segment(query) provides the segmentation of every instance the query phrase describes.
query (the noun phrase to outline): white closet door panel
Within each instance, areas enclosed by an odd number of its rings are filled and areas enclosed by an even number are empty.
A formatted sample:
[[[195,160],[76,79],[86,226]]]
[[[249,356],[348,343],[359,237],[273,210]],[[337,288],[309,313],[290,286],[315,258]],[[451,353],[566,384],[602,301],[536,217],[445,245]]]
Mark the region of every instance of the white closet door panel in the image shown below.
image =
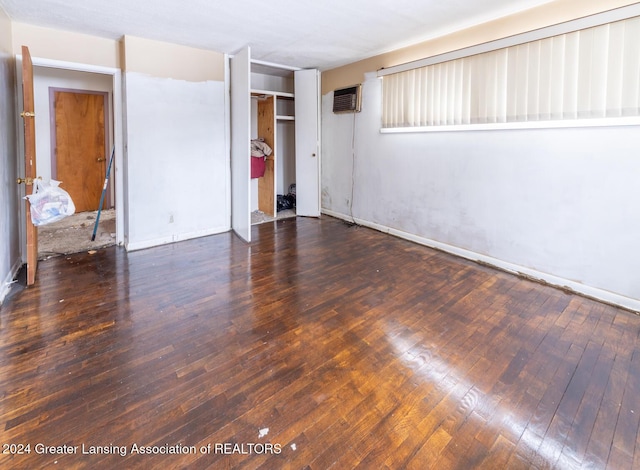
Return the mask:
[[[319,72],[314,69],[296,71],[294,75],[295,97],[295,139],[296,161],[296,215],[320,217],[320,164],[319,113],[320,109]]]
[[[250,50],[248,46],[236,54],[230,59],[231,125],[231,184],[232,228],[237,235],[247,242],[251,242],[250,151],[251,108],[250,95]]]

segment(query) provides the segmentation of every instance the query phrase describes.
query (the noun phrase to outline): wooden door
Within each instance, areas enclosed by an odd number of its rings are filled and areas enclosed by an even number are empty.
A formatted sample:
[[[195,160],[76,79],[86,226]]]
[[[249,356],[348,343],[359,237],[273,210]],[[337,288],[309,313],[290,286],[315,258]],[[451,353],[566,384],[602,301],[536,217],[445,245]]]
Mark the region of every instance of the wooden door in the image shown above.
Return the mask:
[[[319,217],[321,208],[320,197],[320,162],[319,115],[320,106],[319,73],[316,69],[299,70],[294,73],[295,99],[295,140],[296,162],[296,215]]]
[[[232,227],[235,233],[249,243],[251,239],[250,154],[251,103],[250,98],[250,49],[246,47],[230,59],[231,102],[230,106],[231,118],[231,185]]]
[[[62,182],[60,186],[68,192],[76,207],[76,212],[93,211],[98,209],[106,171],[106,160],[105,102],[106,98],[105,94],[70,91],[54,91],[55,147],[54,151],[55,163],[55,172],[51,177]]]
[[[33,190],[33,179],[37,178],[36,165],[35,115],[33,76],[33,66],[29,50],[27,46],[22,46],[22,77],[23,99],[23,112],[21,113],[24,123],[24,150],[26,190],[26,194],[31,194]],[[27,282],[27,285],[34,285],[37,268],[38,245],[37,240],[37,227],[34,226],[31,219],[30,204],[27,199],[25,203],[26,233]]]

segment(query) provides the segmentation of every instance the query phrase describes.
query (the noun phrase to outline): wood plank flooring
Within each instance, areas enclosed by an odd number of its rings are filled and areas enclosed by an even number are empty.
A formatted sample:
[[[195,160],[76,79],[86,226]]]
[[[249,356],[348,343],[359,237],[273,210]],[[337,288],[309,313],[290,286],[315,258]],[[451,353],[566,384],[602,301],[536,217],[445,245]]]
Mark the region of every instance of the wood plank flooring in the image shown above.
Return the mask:
[[[14,294],[0,309],[0,468],[129,468],[354,469],[640,468],[640,316],[335,219],[289,219],[252,227],[254,242],[248,245],[228,233],[130,253],[114,246],[95,253],[53,258],[40,263],[37,285]]]

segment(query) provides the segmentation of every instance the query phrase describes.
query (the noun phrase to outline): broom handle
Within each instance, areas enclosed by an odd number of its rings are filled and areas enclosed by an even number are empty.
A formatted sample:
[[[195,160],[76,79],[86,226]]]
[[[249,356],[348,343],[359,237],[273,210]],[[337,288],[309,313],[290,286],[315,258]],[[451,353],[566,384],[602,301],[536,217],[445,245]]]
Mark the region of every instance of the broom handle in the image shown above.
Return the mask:
[[[115,145],[112,150],[111,156],[109,162],[103,187],[100,200],[99,207],[91,239],[91,242],[95,240],[98,225],[103,204],[107,187],[115,151]]]

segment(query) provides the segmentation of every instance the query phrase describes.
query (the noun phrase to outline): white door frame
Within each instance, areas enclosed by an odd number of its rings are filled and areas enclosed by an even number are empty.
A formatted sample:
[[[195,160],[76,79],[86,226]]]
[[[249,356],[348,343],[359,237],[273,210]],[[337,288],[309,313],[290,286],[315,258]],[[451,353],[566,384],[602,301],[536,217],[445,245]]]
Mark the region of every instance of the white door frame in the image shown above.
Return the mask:
[[[234,232],[241,238],[247,242],[251,242],[251,196],[250,165],[251,137],[250,58],[250,48],[246,47],[229,59],[230,83],[230,119],[231,125],[230,130],[231,190],[231,225]]]
[[[320,137],[320,76],[317,69],[306,69],[294,72],[295,88],[295,141],[296,163],[296,214],[302,216],[319,217],[321,212],[320,191],[321,158]]]

